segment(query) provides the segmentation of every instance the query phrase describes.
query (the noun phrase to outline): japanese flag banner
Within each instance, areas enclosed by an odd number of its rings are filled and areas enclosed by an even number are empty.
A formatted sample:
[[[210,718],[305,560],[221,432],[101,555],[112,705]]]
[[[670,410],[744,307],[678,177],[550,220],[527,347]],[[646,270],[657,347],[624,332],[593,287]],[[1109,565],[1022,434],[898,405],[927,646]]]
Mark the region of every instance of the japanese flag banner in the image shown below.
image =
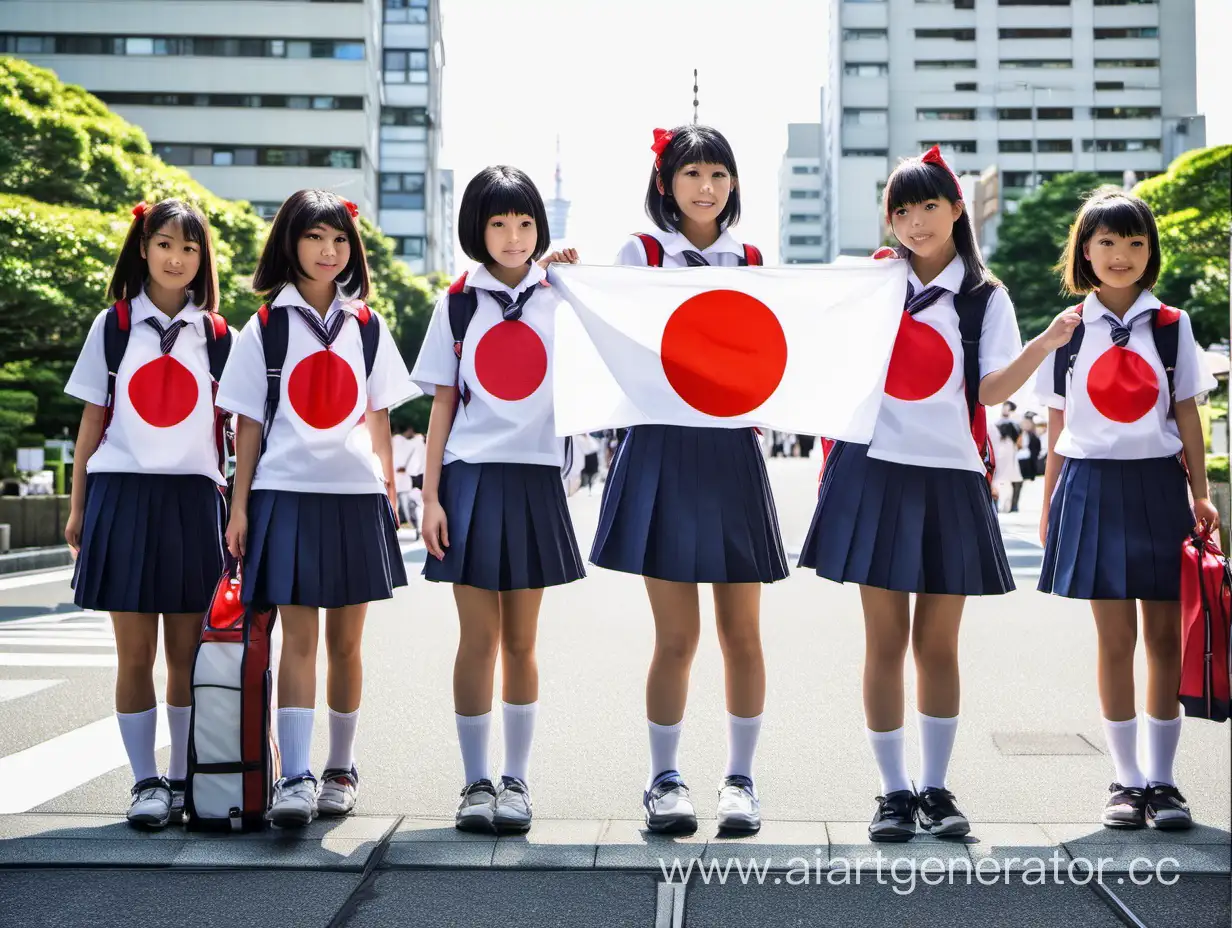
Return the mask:
[[[747,267],[648,268],[552,264],[548,278],[566,300],[557,311],[553,358],[555,421],[558,436],[649,423],[733,428],[755,426],[863,443],[871,439],[906,295],[907,262],[849,258],[835,265],[770,268]]]

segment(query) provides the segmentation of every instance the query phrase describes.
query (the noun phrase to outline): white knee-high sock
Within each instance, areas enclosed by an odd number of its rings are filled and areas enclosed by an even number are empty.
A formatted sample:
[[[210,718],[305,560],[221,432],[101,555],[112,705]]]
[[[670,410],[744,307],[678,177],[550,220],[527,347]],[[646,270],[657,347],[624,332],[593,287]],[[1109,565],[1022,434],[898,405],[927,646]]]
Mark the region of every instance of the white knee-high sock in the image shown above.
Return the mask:
[[[650,770],[646,788],[648,789],[658,775],[666,771],[678,769],[678,750],[682,730],[683,720],[673,725],[660,725],[648,720],[650,747]]]
[[[464,776],[467,784],[483,779],[490,779],[488,765],[488,748],[492,713],[490,711],[481,715],[473,716],[466,716],[455,714],[455,718],[464,769]]]
[[[184,780],[187,773],[187,754],[192,706],[179,707],[166,704],[166,711],[170,736],[171,751],[167,776],[168,780]]]
[[[314,708],[286,707],[277,709],[278,742],[281,758],[283,777],[293,777],[311,772],[310,763],[310,754],[315,712]]]
[[[958,723],[958,717],[934,717],[919,713],[918,718],[922,766],[921,778],[918,785],[921,790],[933,787],[944,789]]]
[[[349,771],[354,764],[354,745],[357,729],[359,709],[346,713],[337,712],[331,708],[329,712],[329,747],[326,764],[326,769],[339,769]]]
[[[727,716],[728,742],[728,756],[726,776],[739,775],[753,779],[753,762],[762,722],[762,715],[751,717],[739,717],[728,712]]]
[[[1175,786],[1173,775],[1173,766],[1181,734],[1182,716],[1178,715],[1175,719],[1167,720],[1157,719],[1146,713],[1147,728],[1146,775],[1149,784],[1162,784]]]
[[[900,727],[894,730],[882,732],[866,729],[866,734],[879,770],[883,793],[887,795],[892,792],[911,788],[911,783],[907,773],[905,757],[905,729]]]
[[[1137,749],[1138,735],[1138,721],[1136,717],[1123,721],[1102,720],[1106,739],[1115,767],[1117,782],[1126,787],[1146,787],[1146,779],[1139,766]]]
[[[134,783],[159,776],[155,755],[155,749],[157,725],[157,706],[144,711],[132,713],[115,712],[121,735],[134,777]]]
[[[526,704],[511,704],[502,702],[502,712],[504,732],[504,764],[503,775],[520,779],[524,782],[528,782],[528,771],[538,706],[538,701]]]

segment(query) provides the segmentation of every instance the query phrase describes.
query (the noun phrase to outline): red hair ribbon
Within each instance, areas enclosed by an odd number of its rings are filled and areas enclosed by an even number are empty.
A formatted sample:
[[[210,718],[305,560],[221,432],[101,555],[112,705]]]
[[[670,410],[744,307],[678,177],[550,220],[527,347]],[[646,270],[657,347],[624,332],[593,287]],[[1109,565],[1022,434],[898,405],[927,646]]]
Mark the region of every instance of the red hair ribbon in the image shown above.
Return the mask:
[[[651,149],[656,154],[655,165],[656,169],[661,168],[662,155],[674,137],[674,131],[659,128],[653,129],[654,139]]]
[[[142,201],[132,208],[132,215],[139,219],[143,219],[148,207],[146,202]]]
[[[343,199],[341,201],[346,208],[353,219],[359,217],[359,209],[356,203],[349,200]]]
[[[944,159],[941,153],[938,145],[935,144],[920,158],[923,163],[939,165],[947,171],[954,182],[955,187],[957,191],[958,199],[962,201],[962,190],[957,176]]]

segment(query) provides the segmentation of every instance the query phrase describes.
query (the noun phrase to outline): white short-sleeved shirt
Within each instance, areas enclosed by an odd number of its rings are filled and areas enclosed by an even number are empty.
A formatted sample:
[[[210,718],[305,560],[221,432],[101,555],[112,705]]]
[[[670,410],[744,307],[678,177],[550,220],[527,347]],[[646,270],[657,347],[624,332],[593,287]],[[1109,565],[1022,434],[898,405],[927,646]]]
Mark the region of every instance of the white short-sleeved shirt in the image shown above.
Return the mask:
[[[460,380],[470,394],[465,406],[460,400],[444,452],[443,463],[461,460],[471,463],[522,463],[561,466],[564,461],[565,440],[555,435],[551,373],[555,312],[561,300],[553,288],[542,285],[547,273],[533,262],[517,288],[507,288],[480,265],[467,274],[467,284],[476,293],[477,307],[464,336],[461,362],[455,355],[446,293],[437,304],[411,378],[424,392],[434,395],[437,385],[454,386]],[[518,321],[504,321],[501,307],[489,291],[502,292],[515,301],[528,288],[534,288]]]
[[[113,417],[100,446],[87,463],[87,473],[200,474],[223,486],[214,427],[214,409],[205,330],[206,313],[191,303],[172,319],[157,308],[143,291],[130,302],[130,336],[117,375]],[[64,392],[93,405],[106,406],[108,375],[104,344],[104,329],[107,309],[95,318]],[[166,329],[177,319],[190,323],[180,331],[171,350],[165,357],[160,348],[161,336],[146,320],[154,318]]]
[[[1140,459],[1178,455],[1183,446],[1175,419],[1168,417],[1169,401],[1166,376],[1152,333],[1152,312],[1162,304],[1152,293],[1144,290],[1126,313],[1121,324],[1130,328],[1130,340],[1125,348],[1115,348],[1107,318],[1117,319],[1092,292],[1082,303],[1084,333],[1064,398],[1054,393],[1055,352],[1048,356],[1036,374],[1035,390],[1048,407],[1065,410],[1065,426],[1057,438],[1055,452],[1069,458]],[[1194,339],[1189,316],[1182,311],[1178,322],[1178,353],[1174,379],[1176,401],[1182,401],[1214,389],[1216,384]]]
[[[870,444],[869,457],[910,465],[985,472],[984,465],[972,437],[964,386],[963,353],[954,296],[963,284],[964,264],[957,255],[931,283],[949,291],[913,317],[903,316],[887,376],[886,390]],[[982,325],[979,352],[980,379],[1007,366],[1022,349],[1013,304],[1004,288],[997,288],[988,300]],[[912,269],[908,279],[917,294],[926,287]]]
[[[738,266],[745,255],[744,247],[728,230],[724,230],[716,241],[704,249],[697,249],[682,233],[654,230],[651,234],[660,242],[664,253],[662,266],[668,268],[689,266],[682,253],[689,250],[698,251],[711,266]],[[619,252],[615,264],[620,265],[646,267],[648,263],[644,245],[636,235],[628,239]]]
[[[384,409],[418,394],[383,319],[377,316],[380,332],[372,375],[366,379],[359,321],[345,321],[331,349],[325,349],[293,306],[309,306],[293,285],[286,285],[269,306],[283,308],[288,318],[288,349],[282,371],[280,403],[268,438],[268,445],[257,466],[251,489],[340,494],[383,493],[383,486],[373,466],[371,443],[361,422],[366,411]],[[260,318],[255,313],[236,340],[220,385],[217,404],[224,409],[263,423],[267,383]],[[324,319],[326,327],[337,313],[357,314],[360,303],[337,296]]]

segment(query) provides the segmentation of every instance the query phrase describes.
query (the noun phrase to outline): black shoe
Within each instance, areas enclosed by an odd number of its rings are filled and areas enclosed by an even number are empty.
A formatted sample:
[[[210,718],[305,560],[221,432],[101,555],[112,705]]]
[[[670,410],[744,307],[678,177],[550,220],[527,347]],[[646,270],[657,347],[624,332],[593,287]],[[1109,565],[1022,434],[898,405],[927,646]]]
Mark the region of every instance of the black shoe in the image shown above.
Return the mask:
[[[1103,825],[1110,828],[1135,829],[1144,827],[1145,821],[1146,789],[1141,787],[1125,787],[1115,782],[1109,786],[1110,796],[1104,808],[1102,819]]]
[[[1193,827],[1193,818],[1184,798],[1175,785],[1158,784],[1147,787],[1145,799],[1145,819],[1150,826],[1160,830],[1186,830]]]
[[[877,842],[903,842],[911,839],[916,834],[916,816],[919,799],[913,790],[908,789],[893,791],[884,796],[877,796],[878,807],[868,829],[870,840]]]
[[[970,833],[970,822],[956,805],[953,794],[945,788],[931,787],[920,791],[918,798],[918,818],[920,826],[934,836],[943,837],[961,837]]]

